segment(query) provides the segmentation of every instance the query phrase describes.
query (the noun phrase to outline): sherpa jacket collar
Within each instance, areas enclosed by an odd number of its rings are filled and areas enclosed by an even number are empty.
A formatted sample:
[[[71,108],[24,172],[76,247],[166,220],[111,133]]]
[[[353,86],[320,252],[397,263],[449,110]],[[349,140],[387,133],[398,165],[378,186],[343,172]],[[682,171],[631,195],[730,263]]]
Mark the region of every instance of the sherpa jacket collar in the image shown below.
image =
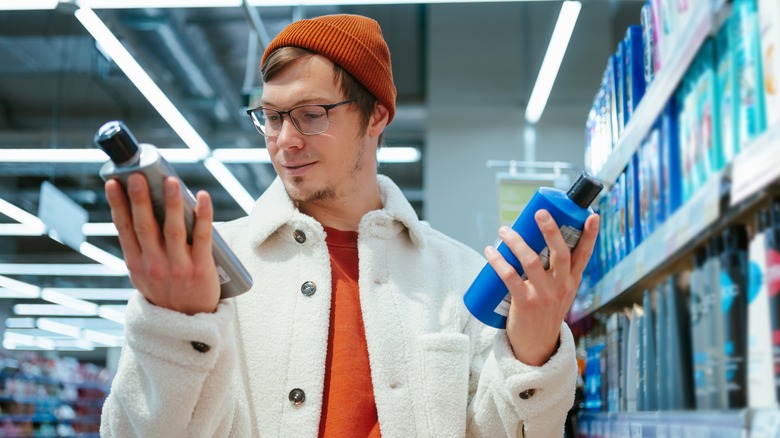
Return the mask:
[[[383,208],[367,213],[361,220],[358,231],[363,236],[369,236],[383,238],[392,238],[406,229],[412,241],[419,248],[425,246],[425,236],[421,227],[423,226],[418,219],[414,210],[395,183],[384,175],[377,175]],[[273,233],[296,216],[302,216],[313,219],[298,212],[278,176],[259,199],[255,203],[249,215],[250,242],[253,248],[259,246]]]

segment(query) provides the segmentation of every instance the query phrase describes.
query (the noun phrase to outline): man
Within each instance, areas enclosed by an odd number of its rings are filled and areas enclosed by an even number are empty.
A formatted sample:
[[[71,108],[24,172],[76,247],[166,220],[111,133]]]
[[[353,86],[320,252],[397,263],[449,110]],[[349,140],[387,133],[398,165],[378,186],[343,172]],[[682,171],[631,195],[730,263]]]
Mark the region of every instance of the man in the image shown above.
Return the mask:
[[[394,117],[396,93],[392,78],[389,52],[376,21],[355,15],[333,15],[295,22],[282,31],[267,48],[261,64],[264,83],[261,107],[248,111],[265,141],[278,177],[257,202],[249,216],[226,224],[219,230],[255,279],[252,290],[234,299],[219,301],[219,284],[210,251],[211,204],[207,193],[199,192],[192,246],[186,243],[178,181],[166,179],[166,221],[161,231],[154,221],[145,180],[140,175],[130,178],[127,197],[116,181],[106,182],[106,192],[133,283],[139,292],[128,304],[125,346],[111,392],[103,409],[102,436],[378,436],[397,437],[430,436],[561,436],[565,417],[573,401],[576,372],[572,335],[563,321],[591,252],[598,227],[596,216],[589,218],[580,244],[571,254],[549,214],[540,211],[536,217],[551,250],[551,269],[545,272],[538,258],[514,231],[504,227],[498,233],[523,263],[529,281],[524,281],[493,247],[485,250],[486,257],[512,291],[512,302],[506,332],[488,328],[469,315],[461,296],[486,261],[470,249],[421,223],[395,183],[377,174],[376,152],[384,129]]]

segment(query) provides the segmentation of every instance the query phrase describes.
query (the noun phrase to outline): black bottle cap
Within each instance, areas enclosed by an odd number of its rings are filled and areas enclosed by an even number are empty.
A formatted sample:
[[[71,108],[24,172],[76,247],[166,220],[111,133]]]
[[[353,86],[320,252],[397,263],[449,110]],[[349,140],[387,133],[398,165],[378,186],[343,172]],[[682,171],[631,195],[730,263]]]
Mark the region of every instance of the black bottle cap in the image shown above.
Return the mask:
[[[114,163],[118,165],[126,162],[135,156],[139,148],[138,143],[132,134],[122,121],[111,121],[104,124],[99,128],[94,137],[94,143],[105,152]]]
[[[583,172],[567,192],[567,196],[575,202],[575,203],[583,208],[588,208],[595,198],[596,198],[603,188],[603,184],[591,176],[584,172]]]
[[[723,232],[723,251],[726,252],[743,251],[747,249],[748,245],[747,228],[743,225],[739,224],[735,224],[726,227]]]

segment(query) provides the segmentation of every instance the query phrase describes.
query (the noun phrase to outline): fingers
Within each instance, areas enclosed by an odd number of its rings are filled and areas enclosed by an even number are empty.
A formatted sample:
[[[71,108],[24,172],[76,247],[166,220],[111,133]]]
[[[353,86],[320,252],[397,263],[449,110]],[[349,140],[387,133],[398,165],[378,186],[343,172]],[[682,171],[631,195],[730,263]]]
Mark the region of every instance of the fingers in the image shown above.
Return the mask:
[[[599,230],[600,216],[597,214],[591,214],[586,221],[583,233],[577,246],[572,253],[571,271],[577,278],[581,277],[593,252]]]
[[[522,237],[515,231],[508,227],[504,226],[499,229],[499,235],[505,244],[518,259],[527,278],[533,282],[541,282],[545,277],[545,270],[539,255],[532,249],[528,245]]]
[[[520,276],[515,268],[511,264],[507,262],[503,255],[491,246],[485,248],[484,254],[489,263],[506,285],[509,290],[517,290],[526,293],[527,289],[524,279]]]
[[[130,268],[140,260],[141,250],[135,234],[132,218],[128,201],[124,190],[121,185],[117,180],[111,179],[106,182],[104,187],[106,196],[111,210],[111,217],[118,231],[119,242],[123,252],[126,262]]]
[[[555,276],[566,276],[570,274],[571,253],[556,222],[547,210],[540,210],[535,213],[535,218],[549,250],[550,263],[549,268],[553,271]]]
[[[133,226],[142,252],[148,255],[153,254],[163,254],[162,237],[159,226],[154,216],[148,185],[145,177],[140,174],[133,174],[128,177],[127,191],[130,202]]]
[[[201,265],[211,263],[213,264],[212,247],[212,232],[213,210],[209,194],[205,191],[201,191],[196,194],[195,224],[194,222],[192,245],[192,256],[196,264]]]
[[[184,218],[184,212],[182,194],[179,182],[176,178],[171,177],[167,177],[164,182],[165,207],[166,211],[163,230],[165,246],[169,261],[173,267],[180,270],[189,265],[189,251],[187,245],[187,233]]]

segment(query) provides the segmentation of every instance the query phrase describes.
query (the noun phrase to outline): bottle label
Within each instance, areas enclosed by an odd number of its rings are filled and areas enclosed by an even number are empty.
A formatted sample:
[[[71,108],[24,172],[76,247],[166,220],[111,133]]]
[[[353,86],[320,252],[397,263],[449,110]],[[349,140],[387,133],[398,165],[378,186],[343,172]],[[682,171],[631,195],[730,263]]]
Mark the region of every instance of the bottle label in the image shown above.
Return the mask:
[[[216,268],[219,281],[220,285],[226,284],[227,283],[231,281],[230,277],[227,273],[220,265],[216,265]]]
[[[565,225],[559,228],[566,244],[570,251],[576,246],[582,234],[582,231],[567,225]],[[507,293],[505,297],[500,301],[494,310],[494,312],[507,318],[511,302],[511,294]],[[550,253],[549,249],[546,245],[539,254],[544,269],[547,270],[550,266]],[[527,276],[524,272],[522,275],[523,280],[527,280]]]

